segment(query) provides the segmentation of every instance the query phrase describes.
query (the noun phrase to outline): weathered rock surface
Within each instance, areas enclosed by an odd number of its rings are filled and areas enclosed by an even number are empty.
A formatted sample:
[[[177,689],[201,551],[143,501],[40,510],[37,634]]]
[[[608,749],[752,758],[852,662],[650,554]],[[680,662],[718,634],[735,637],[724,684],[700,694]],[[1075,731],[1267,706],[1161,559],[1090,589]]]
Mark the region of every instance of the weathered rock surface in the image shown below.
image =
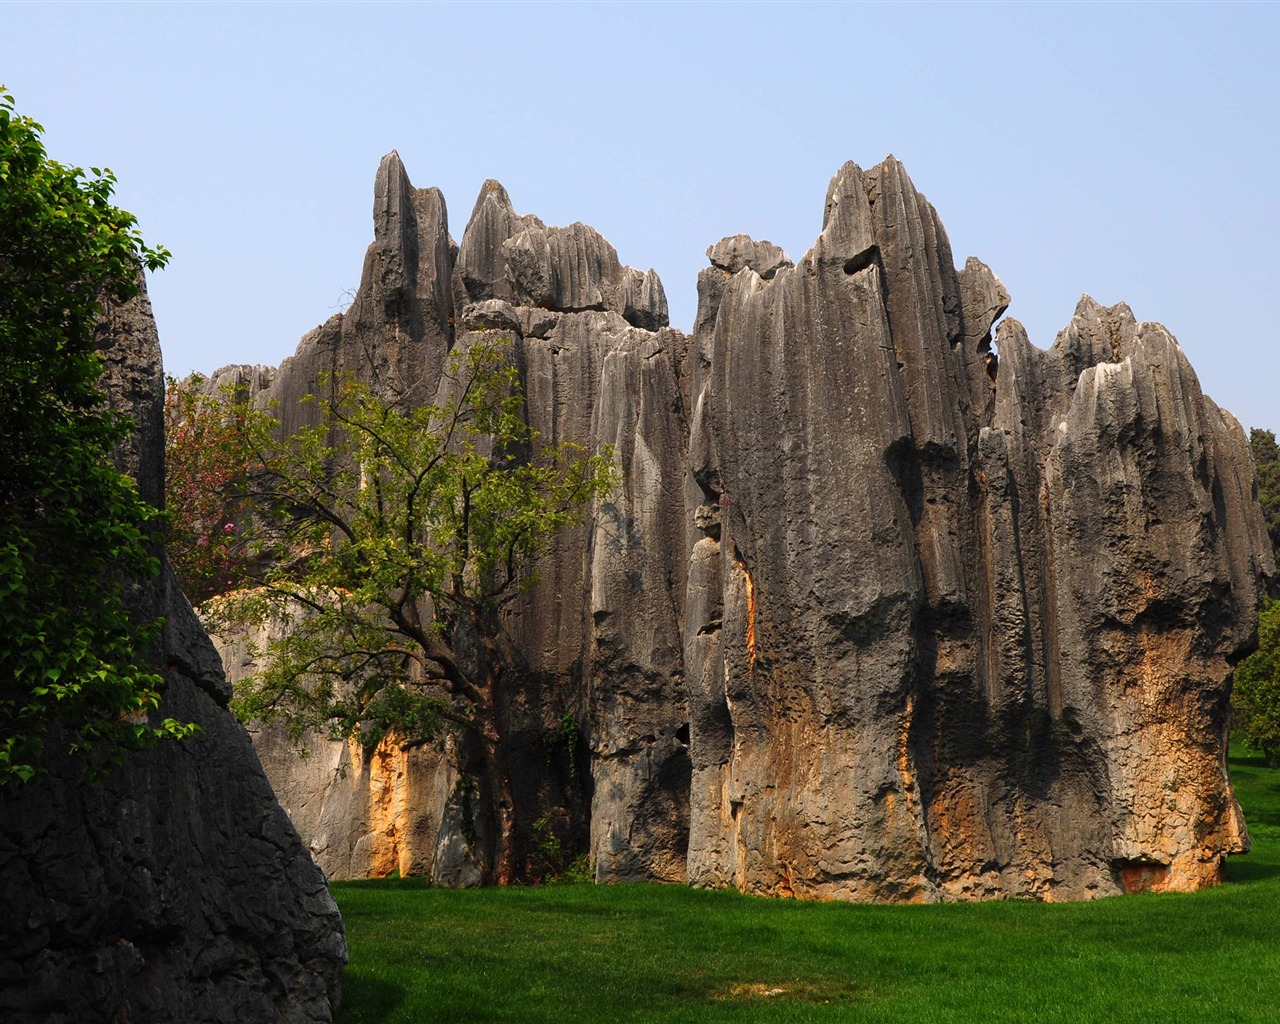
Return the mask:
[[[507,191],[493,179],[483,185],[458,251],[458,271],[470,300],[503,299],[515,305],[565,312],[613,311],[631,324],[652,331],[668,324],[667,302],[660,280],[652,269],[644,273],[621,265],[615,249],[593,228],[578,222],[568,227],[546,227],[536,216],[515,214]]]
[[[460,773],[456,738],[445,736],[439,747],[404,750],[390,739],[367,751],[357,739],[339,743],[314,730],[295,742],[284,725],[256,723],[248,731],[279,800],[319,866],[332,878],[382,877],[392,873],[426,878],[439,885],[458,887],[479,885],[483,874],[478,852],[467,839],[479,814],[473,790]],[[287,623],[265,623],[255,634],[216,639],[229,678],[236,682],[253,670],[252,650],[263,649],[272,636],[287,631]]]
[[[160,715],[201,724],[200,736],[133,755],[101,784],[85,783],[82,766],[54,758],[48,781],[0,791],[0,1019],[35,1024],[130,1021],[250,1022],[257,1021],[323,1022],[335,1017],[346,953],[341,920],[324,881],[272,793],[248,738],[224,706],[230,695],[217,654],[167,568],[162,577],[138,587],[132,596],[140,615],[167,617],[160,655],[168,679]],[[114,311],[101,339],[108,367],[105,383],[113,404],[136,418],[140,429],[117,453],[122,468],[137,479],[141,493],[157,504],[163,500],[163,374],[150,305],[144,295]]]
[[[813,897],[921,900],[1018,896],[1068,900],[1137,888],[1191,889],[1218,879],[1223,857],[1248,844],[1225,770],[1229,671],[1252,641],[1261,576],[1275,571],[1255,505],[1248,449],[1240,426],[1203,396],[1183,354],[1165,330],[1086,299],[1049,353],[1032,348],[1016,321],[1000,324],[998,366],[988,350],[992,324],[1010,301],[995,276],[974,259],[958,275],[939,219],[892,158],[867,173],[849,163],[832,179],[823,232],[803,261],[766,279],[745,263],[722,288],[702,287],[695,350],[702,356],[690,446],[703,526],[691,558],[686,629],[694,769],[689,876],[694,883]]]
[[[1252,461],[1240,426],[1205,397],[1177,344],[1164,329],[1085,299],[1051,350],[1039,351],[1004,313],[1011,299],[994,272],[972,257],[958,272],[940,219],[893,157],[866,173],[850,162],[831,180],[819,240],[797,264],[775,245],[736,235],[709,247],[692,338],[670,328],[657,275],[628,269],[593,228],[553,228],[515,210],[503,186],[487,181],[456,249],[437,192],[413,189],[392,153],[375,185],[375,241],[354,307],[311,333],[265,388],[289,409],[323,367],[353,369],[391,391],[412,377],[429,395],[446,351],[491,331],[513,339],[532,425],[546,438],[614,445],[623,483],[584,528],[564,534],[540,566],[541,582],[506,622],[521,683],[504,708],[523,853],[540,816],[591,857],[598,879],[659,878],[784,895],[854,899],[1085,898],[1137,888],[1191,889],[1217,880],[1225,856],[1248,845],[1224,766],[1230,670],[1252,644],[1262,580],[1275,571],[1253,490]],[[472,880],[485,843],[467,832],[466,749],[363,752],[321,740],[306,768],[265,731],[256,736],[270,775],[322,865],[340,875],[411,869],[457,885]],[[224,649],[232,676],[250,667]]]
[[[684,411],[678,377],[687,346],[685,336],[667,327],[667,302],[657,275],[622,266],[613,247],[588,226],[547,227],[535,217],[516,214],[502,185],[486,181],[457,250],[436,245],[431,262],[421,258],[421,238],[448,239],[447,214],[437,191],[413,189],[395,153],[383,159],[375,185],[373,244],[353,307],[308,334],[274,376],[262,368],[227,367],[211,378],[246,387],[264,403],[278,398],[286,429],[302,421],[296,406],[324,371],[349,370],[391,393],[412,377],[418,398],[434,397],[446,351],[493,331],[510,340],[527,389],[529,422],[544,438],[614,446],[623,481],[589,526],[565,533],[539,562],[540,584],[512,608],[505,625],[520,683],[500,710],[518,813],[517,841],[523,859],[534,855],[533,823],[544,816],[566,849],[591,850],[599,879],[684,879],[689,768],[682,674],[681,604],[684,590]],[[299,760],[282,728],[266,726],[253,733],[266,770],[317,861],[333,878],[362,877],[396,869],[447,884],[477,884],[488,840],[467,771],[467,743],[402,751],[389,743],[370,752],[314,734],[304,740],[310,756]],[[221,646],[229,678],[238,680],[253,669],[242,641],[230,638]],[[405,353],[424,353],[410,373]],[[447,311],[448,317],[424,317],[421,310]]]

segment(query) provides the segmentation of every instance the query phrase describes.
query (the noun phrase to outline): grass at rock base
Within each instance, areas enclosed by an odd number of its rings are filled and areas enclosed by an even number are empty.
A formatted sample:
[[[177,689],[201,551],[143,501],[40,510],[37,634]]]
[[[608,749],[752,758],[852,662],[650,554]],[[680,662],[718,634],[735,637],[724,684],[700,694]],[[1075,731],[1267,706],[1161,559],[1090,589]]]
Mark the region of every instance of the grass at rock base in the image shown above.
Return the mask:
[[[1253,852],[1230,861],[1230,883],[1195,894],[1139,895],[1072,904],[1009,902],[912,906],[798,903],[664,885],[566,886],[458,891],[432,889],[415,879],[339,883],[332,886],[347,925],[351,952],[341,1024],[391,1024],[430,1021],[530,1024],[787,1021],[932,1022],[1095,1022],[1143,1024],[1165,1020],[1271,1024],[1280,1019],[1280,774],[1255,758],[1236,756],[1230,765],[1254,843]]]

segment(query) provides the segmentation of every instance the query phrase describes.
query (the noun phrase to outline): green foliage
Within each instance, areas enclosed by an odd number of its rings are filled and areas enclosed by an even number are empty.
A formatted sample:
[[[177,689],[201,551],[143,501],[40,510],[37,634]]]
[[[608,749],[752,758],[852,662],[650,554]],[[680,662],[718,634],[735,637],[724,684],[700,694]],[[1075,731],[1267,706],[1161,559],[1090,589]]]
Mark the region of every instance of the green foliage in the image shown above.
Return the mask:
[[[524,395],[508,342],[495,338],[455,350],[448,362],[438,404],[422,407],[382,399],[358,379],[329,377],[319,381],[315,422],[286,436],[273,416],[242,402],[222,418],[237,425],[250,466],[242,541],[252,562],[261,567],[253,583],[202,606],[207,624],[221,636],[247,634],[262,670],[238,686],[232,709],[244,720],[285,721],[296,741],[309,729],[325,729],[334,737],[358,735],[368,748],[391,734],[404,746],[434,740],[445,726],[469,732],[478,740],[480,779],[495,817],[493,879],[503,884],[515,877],[514,812],[501,735],[500,709],[512,656],[501,637],[503,608],[535,581],[531,562],[563,528],[581,522],[587,505],[613,487],[616,478],[610,449],[593,455],[577,444],[543,442],[524,420]],[[258,629],[269,622],[277,626],[261,652],[251,642]]]
[[[121,302],[136,294],[140,265],[153,269],[163,266],[169,253],[144,246],[133,217],[110,204],[114,178],[109,171],[84,172],[49,159],[41,142],[42,126],[15,112],[12,97],[0,88],[0,639],[0,785],[39,776],[46,737],[55,725],[67,729],[72,751],[98,751],[110,760],[163,738],[188,734],[191,728],[169,720],[156,727],[146,718],[158,705],[162,680],[148,660],[159,625],[132,623],[124,599],[124,579],[156,575],[159,565],[152,540],[162,514],[141,500],[132,481],[118,473],[110,460],[113,447],[128,434],[132,424],[105,407],[99,383],[103,365],[93,337],[104,303]]]
[[[1280,602],[1271,601],[1263,609],[1259,618],[1259,649],[1236,668],[1234,675],[1232,707],[1235,730],[1250,749],[1260,753],[1272,764],[1280,763]],[[1250,444],[1255,462],[1258,498],[1272,543],[1280,562],[1280,448],[1272,431],[1255,428],[1250,430]]]
[[[498,648],[501,609],[534,580],[527,563],[565,526],[580,521],[586,504],[613,484],[610,453],[591,455],[574,444],[542,445],[523,419],[523,396],[505,342],[472,345],[449,362],[450,397],[438,405],[411,408],[382,400],[365,384],[350,378],[322,380],[319,421],[283,438],[273,417],[242,404],[233,414],[253,463],[249,494],[255,513],[245,525],[245,541],[264,569],[256,583],[210,604],[207,613],[218,632],[249,629],[269,620],[293,624],[265,649],[264,669],[239,690],[234,707],[243,720],[284,718],[296,733],[321,726],[340,736],[362,732],[371,743],[393,730],[405,744],[431,739],[445,722],[476,730],[503,658]]]
[[[541,742],[544,754],[544,760],[549,764],[556,755],[563,754],[568,762],[571,771],[576,771],[576,749],[581,733],[579,722],[573,713],[565,709],[552,727],[542,731]]]
[[[531,867],[533,879],[540,882],[554,879],[563,869],[565,860],[562,844],[555,830],[554,817],[549,813],[545,813],[533,822],[532,833],[534,852]]]
[[[533,851],[529,866],[530,880],[536,884],[583,884],[592,882],[595,878],[585,853],[574,857],[565,849],[557,830],[555,815],[546,812],[532,822],[532,839]]]
[[[218,631],[245,630],[272,619],[293,624],[288,633],[269,641],[263,671],[240,689],[234,706],[243,719],[285,718],[296,733],[322,726],[338,736],[362,732],[371,743],[393,730],[405,744],[432,738],[445,722],[478,731],[503,662],[498,646],[501,608],[534,581],[527,564],[561,528],[580,521],[585,506],[614,482],[609,452],[593,455],[570,443],[542,444],[523,419],[523,394],[505,342],[492,342],[454,353],[448,368],[449,397],[436,406],[408,407],[382,400],[359,380],[322,380],[319,421],[283,438],[271,416],[241,405],[234,414],[253,462],[250,490],[255,514],[245,528],[250,551],[267,567],[253,587],[212,602],[207,612]]]
[[[186,596],[196,606],[212,596],[241,586],[249,575],[250,563],[237,525],[243,517],[249,463],[241,429],[234,419],[235,405],[206,391],[204,378],[194,374],[185,380],[167,379],[165,407],[166,471],[166,507],[170,516],[167,549],[172,566]]]
[[[1280,448],[1272,431],[1253,428],[1250,432],[1250,444],[1254,457],[1257,475],[1258,495],[1272,544],[1280,556]]]
[[[1259,618],[1259,649],[1236,668],[1234,677],[1233,706],[1236,726],[1248,748],[1262,754],[1271,765],[1280,764],[1280,601],[1270,601],[1264,608]]]

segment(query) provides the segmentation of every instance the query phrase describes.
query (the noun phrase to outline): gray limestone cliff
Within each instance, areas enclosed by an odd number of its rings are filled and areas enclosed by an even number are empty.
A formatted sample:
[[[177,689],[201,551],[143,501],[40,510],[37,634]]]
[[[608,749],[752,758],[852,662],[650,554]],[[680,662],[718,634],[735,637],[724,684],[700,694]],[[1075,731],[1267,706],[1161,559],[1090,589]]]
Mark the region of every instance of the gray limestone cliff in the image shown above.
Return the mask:
[[[794,268],[712,267],[701,282],[691,470],[705,525],[691,557],[686,634],[694,767],[689,874],[694,883],[815,897],[923,900],[1012,896],[1068,900],[1139,888],[1192,889],[1219,879],[1223,857],[1248,846],[1225,766],[1230,668],[1252,643],[1262,577],[1275,572],[1255,501],[1249,452],[1241,426],[1204,397],[1183,354],[1166,330],[1086,299],[1048,353],[1032,348],[1015,320],[1001,323],[994,355],[989,332],[1009,301],[996,277],[974,259],[958,274],[938,217],[892,158],[866,173],[849,163],[832,179],[821,236]]]
[[[226,708],[231,692],[214,648],[167,567],[161,577],[136,587],[130,598],[141,617],[166,617],[160,657],[167,678],[159,716],[200,723],[200,735],[132,755],[101,783],[85,783],[82,766],[51,756],[47,781],[0,789],[0,1017],[16,1024],[83,1024],[87,1022],[330,1022],[336,1014],[346,949],[341,920],[322,876],[274,796],[246,734]],[[134,418],[139,428],[116,453],[121,469],[134,477],[147,501],[163,503],[163,371],[146,293],[111,312],[99,341],[108,365],[103,385],[112,404]]]
[[[1253,490],[1252,460],[1240,425],[1205,397],[1176,341],[1162,328],[1086,299],[1048,352],[1030,346],[996,274],[973,257],[958,271],[940,219],[893,157],[867,172],[847,163],[830,183],[816,245],[797,263],[771,243],[735,235],[709,247],[692,337],[668,327],[665,295],[655,274],[627,268],[594,228],[555,228],[516,211],[501,184],[486,182],[456,246],[439,191],[415,189],[393,153],[375,179],[374,241],[353,307],[310,333],[279,369],[227,368],[237,382],[281,403],[289,427],[320,370],[351,369],[388,394],[434,395],[447,351],[488,330],[513,339],[531,424],[545,437],[613,446],[623,482],[584,527],[564,534],[539,565],[541,581],[504,623],[521,682],[503,707],[522,855],[533,854],[533,822],[550,821],[567,846],[588,852],[598,880],[653,878],[798,897],[860,899],[1084,898],[1136,889],[1192,889],[1218,880],[1225,856],[1248,846],[1225,767],[1230,669],[1252,646],[1263,581],[1275,571]],[[341,877],[411,871],[450,885],[479,880],[486,850],[464,827],[473,812],[466,745],[449,739],[437,749],[364,751],[312,736],[310,761],[296,761],[280,731],[255,733],[269,776],[320,864]],[[222,648],[232,679],[253,670],[240,646]]]
[[[682,672],[681,604],[684,590],[684,447],[687,434],[679,377],[688,342],[668,326],[665,295],[655,273],[624,267],[610,243],[586,225],[547,227],[535,217],[516,214],[503,186],[486,181],[458,246],[450,242],[445,204],[436,189],[415,189],[395,153],[383,159],[374,184],[374,233],[360,286],[351,308],[310,333],[275,373],[264,367],[224,367],[212,379],[244,386],[264,403],[278,400],[286,430],[310,411],[297,403],[324,371],[352,371],[389,396],[434,397],[447,351],[493,331],[511,340],[526,391],[530,425],[543,437],[614,448],[622,483],[586,526],[564,533],[537,564],[541,582],[508,612],[503,626],[519,681],[499,707],[517,809],[517,844],[523,861],[535,854],[534,822],[543,818],[565,849],[589,851],[600,879],[685,879],[689,766]],[[455,886],[479,883],[490,837],[472,835],[471,823],[485,821],[469,772],[468,740],[446,736],[439,746],[402,750],[390,741],[371,752],[315,734],[305,739],[310,758],[298,758],[283,727],[261,726],[253,734],[271,781],[321,866],[333,877],[362,877],[397,870]],[[229,678],[239,679],[253,668],[242,637],[222,644]]]

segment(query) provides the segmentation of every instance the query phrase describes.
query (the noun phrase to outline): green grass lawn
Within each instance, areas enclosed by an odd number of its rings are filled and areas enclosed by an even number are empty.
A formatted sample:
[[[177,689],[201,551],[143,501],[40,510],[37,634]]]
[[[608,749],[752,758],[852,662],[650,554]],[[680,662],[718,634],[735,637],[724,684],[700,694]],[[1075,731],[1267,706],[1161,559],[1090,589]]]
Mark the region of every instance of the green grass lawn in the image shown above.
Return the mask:
[[[1199,894],[1119,897],[1083,904],[1046,905],[1024,902],[906,906],[799,903],[657,885],[573,886],[471,891],[433,890],[414,880],[361,881],[332,886],[347,926],[351,954],[342,1024],[442,1022],[837,1021],[900,1022],[1280,1022],[1280,773],[1239,755],[1230,764],[1254,843],[1252,853],[1231,860],[1232,883]]]

